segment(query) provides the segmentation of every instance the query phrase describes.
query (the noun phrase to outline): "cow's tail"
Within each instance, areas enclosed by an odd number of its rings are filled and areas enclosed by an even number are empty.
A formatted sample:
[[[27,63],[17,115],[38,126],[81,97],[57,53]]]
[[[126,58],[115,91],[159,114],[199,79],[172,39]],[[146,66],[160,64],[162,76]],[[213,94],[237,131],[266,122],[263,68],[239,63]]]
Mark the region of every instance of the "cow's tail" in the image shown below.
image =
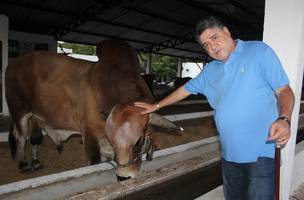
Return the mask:
[[[15,137],[13,133],[13,126],[12,124],[9,134],[8,139],[11,151],[11,155],[12,159],[15,159],[17,151],[17,146]]]

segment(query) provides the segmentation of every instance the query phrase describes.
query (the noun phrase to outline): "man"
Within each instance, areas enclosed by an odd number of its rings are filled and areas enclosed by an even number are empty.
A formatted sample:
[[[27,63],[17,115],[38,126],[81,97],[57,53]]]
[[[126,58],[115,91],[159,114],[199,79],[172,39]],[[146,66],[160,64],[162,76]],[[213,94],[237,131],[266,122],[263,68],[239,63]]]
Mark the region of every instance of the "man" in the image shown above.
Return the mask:
[[[290,136],[290,120],[294,104],[294,95],[289,85],[289,81],[278,58],[272,49],[264,43],[259,41],[251,41],[233,40],[229,31],[219,20],[213,17],[209,17],[199,22],[196,29],[198,40],[204,49],[214,60],[204,67],[200,74],[156,104],[149,104],[142,102],[135,102],[136,106],[144,108],[143,113],[149,113],[183,99],[192,94],[202,93],[206,96],[215,113],[215,121],[220,136],[224,193],[225,199],[230,200],[273,200],[274,192],[275,160],[274,161],[275,146],[285,145],[288,141]]]

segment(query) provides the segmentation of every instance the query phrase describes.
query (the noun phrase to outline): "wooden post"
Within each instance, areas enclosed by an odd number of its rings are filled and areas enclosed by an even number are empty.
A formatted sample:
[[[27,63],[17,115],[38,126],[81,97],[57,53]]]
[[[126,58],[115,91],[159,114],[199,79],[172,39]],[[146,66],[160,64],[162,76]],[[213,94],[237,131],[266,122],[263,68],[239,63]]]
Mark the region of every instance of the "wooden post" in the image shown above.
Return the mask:
[[[281,154],[280,156],[281,151],[280,147],[276,147],[275,152],[275,160],[276,164],[275,175],[275,200],[279,200],[280,198],[280,160]]]

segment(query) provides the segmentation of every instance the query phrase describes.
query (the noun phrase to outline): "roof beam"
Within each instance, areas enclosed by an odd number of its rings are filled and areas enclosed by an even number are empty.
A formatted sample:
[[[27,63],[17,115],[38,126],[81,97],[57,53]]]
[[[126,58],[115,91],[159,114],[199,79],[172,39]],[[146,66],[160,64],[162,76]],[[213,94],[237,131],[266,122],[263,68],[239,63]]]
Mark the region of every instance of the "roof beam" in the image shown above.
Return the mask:
[[[196,61],[205,61],[209,59],[210,58],[208,58],[201,54],[200,56],[184,56],[172,55],[164,53],[158,52],[154,53],[152,54],[154,54],[166,56],[176,57],[184,59],[188,59]],[[142,51],[138,49],[136,49],[138,50],[134,50],[138,53],[151,53],[149,52]]]
[[[177,39],[163,41],[163,42],[151,45],[151,46],[140,49],[141,50],[147,52],[154,53],[158,51],[162,50],[166,48],[175,48],[175,46],[182,44],[186,42],[193,41],[193,34],[187,34]]]
[[[128,38],[126,38],[115,36],[104,34],[97,33],[84,31],[76,30],[75,29],[74,33],[78,33],[82,34],[91,35],[108,38],[113,38],[131,42],[153,46],[156,45],[152,42],[145,41],[141,40],[137,40]],[[34,26],[29,24],[23,24],[21,22],[17,24],[22,24],[22,26],[22,27],[17,26],[13,28],[16,30],[22,30],[26,27],[29,29],[33,30],[38,27],[45,27],[43,28],[38,30],[47,30],[47,28],[53,29],[57,29],[59,27],[50,27],[43,25]],[[164,46],[167,44],[163,43],[165,44],[158,44],[158,50],[163,50],[161,49],[169,48],[187,52],[197,53],[201,53],[200,51],[196,51],[182,48],[178,48],[171,45]],[[91,45],[96,45],[92,43],[82,42],[80,43]],[[143,47],[142,51],[148,52],[148,51],[150,52],[148,48],[144,49]],[[61,39],[63,41],[67,41],[67,42],[69,41],[65,39]]]
[[[42,4],[37,5],[30,2],[18,1],[2,1],[1,4],[4,4],[12,6],[17,7],[27,8],[39,11],[46,12],[54,13],[62,15],[73,15],[73,13],[69,13],[68,11],[59,11],[52,8],[47,7],[43,6],[40,5]]]
[[[200,61],[204,61],[204,57],[200,56],[200,57],[182,56],[169,55],[169,54],[162,53],[156,52],[157,53],[153,53],[155,54],[167,56],[177,57],[182,58],[194,60]],[[96,45],[94,46],[98,45],[95,43],[83,42],[80,44],[91,45]],[[63,40],[64,42],[75,43],[80,43],[73,40]],[[148,52],[140,51],[139,49],[135,49],[136,52],[139,53],[150,53]]]
[[[21,7],[25,8],[29,8],[34,10],[38,10],[44,12],[46,12],[55,13],[60,15],[67,16],[71,17],[77,15],[77,13],[74,13],[66,11],[60,11],[55,9],[43,7],[39,5],[29,4],[31,3],[25,3],[21,1],[17,1],[9,2],[4,1],[3,3],[9,5]],[[125,24],[112,21],[95,18],[91,20],[97,22],[114,26],[122,27],[127,28],[138,31],[155,34],[155,35],[159,35],[163,36],[177,39],[178,37],[175,35],[170,34],[163,32],[156,31],[148,29],[140,28],[136,26],[133,26]]]
[[[121,7],[124,8],[128,10],[142,14],[148,16],[155,18],[160,19],[164,21],[167,21],[171,23],[177,24],[181,26],[183,26],[189,28],[193,28],[193,26],[186,23],[184,23],[180,21],[170,18],[164,15],[158,14],[152,12],[147,10],[143,10],[133,6],[131,6],[127,5],[129,6],[125,6]]]
[[[31,3],[25,3],[21,1],[17,1],[9,2],[4,1],[3,3],[8,5],[21,7],[25,8],[29,8],[34,10],[38,10],[43,12],[47,12],[54,13],[65,16],[67,16],[71,17],[77,15],[77,13],[67,12],[69,11],[60,11],[55,9],[43,7],[39,5],[29,4]],[[138,31],[155,34],[155,35],[159,35],[172,38],[179,38],[175,35],[174,35],[162,32],[152,30],[148,29],[140,28],[136,26],[133,26],[121,23],[109,21],[110,20],[104,20],[96,18],[95,18],[91,20],[94,21],[105,24],[108,24],[113,26],[117,26],[127,28]]]
[[[151,42],[140,40],[133,39],[121,37],[112,35],[104,34],[97,33],[89,31],[88,31],[75,30],[71,32],[77,33],[89,35],[91,35],[103,37],[117,39],[127,41],[143,44],[152,45],[153,43]]]
[[[55,36],[56,39],[60,39],[63,36],[69,32],[74,30],[81,25],[105,11],[116,7],[119,5],[125,4],[135,0],[114,0],[116,1],[108,0],[102,0],[104,1],[97,0],[97,1],[93,3],[93,4],[83,11],[78,15],[70,18],[66,24],[61,25],[61,29],[56,31]]]
[[[225,14],[214,9],[209,6],[204,5],[206,4],[199,3],[193,0],[178,0],[180,1],[187,5],[194,7],[198,9],[201,9],[205,11],[210,14],[215,15],[223,19],[229,19],[235,23],[239,24],[241,25],[243,30],[245,30],[245,27],[249,27],[250,28],[256,32],[259,31],[260,33],[260,30],[258,30],[254,27],[244,23],[239,20]],[[141,49],[143,51],[154,53],[163,49],[165,45],[168,48],[175,48],[173,47],[181,44],[185,42],[185,39],[191,40],[193,41],[194,39],[192,34],[188,34],[183,36],[178,39],[176,39],[164,41],[160,43],[146,47]],[[239,33],[240,36],[243,33]]]
[[[157,52],[162,50],[166,48],[178,49],[175,46],[185,43],[185,42],[194,41],[193,34],[186,34],[178,39],[168,40],[164,41],[160,43],[154,44],[150,46],[139,49],[140,51],[152,53],[157,53]],[[246,35],[239,34],[239,36],[244,36],[245,38]],[[202,51],[201,54],[207,54]],[[247,35],[249,36],[253,36],[249,34]]]
[[[200,56],[200,57],[182,56],[168,55],[170,54],[160,53],[155,53],[155,54],[167,56],[177,57],[182,58],[194,60],[200,61],[204,61],[204,57]],[[93,43],[85,42],[80,44],[83,44],[88,45],[92,45],[96,46],[98,44]],[[136,53],[150,53],[148,52],[140,51],[139,49],[135,49]],[[74,40],[64,40],[64,42],[75,43],[79,43],[74,41]]]
[[[146,29],[135,26],[133,26],[117,22],[111,21],[100,19],[93,19],[94,21],[110,25],[115,26],[127,28],[137,31],[139,31],[149,33],[156,34],[154,35],[159,35],[171,38],[176,38],[177,40],[178,36],[162,32],[151,30],[153,29]]]
[[[154,43],[142,40],[138,40],[127,38],[120,37],[111,35],[103,34],[92,32],[82,31],[76,30],[72,32],[78,33],[91,35],[98,36],[102,37],[113,38],[126,41],[133,42],[141,44],[145,44],[149,45],[154,46]],[[165,42],[164,44],[159,44],[160,48],[161,47],[163,48],[161,49],[170,48],[182,51],[196,53],[200,53],[202,52],[190,50],[181,48],[179,48],[172,46],[166,46]]]
[[[186,42],[193,41],[193,34],[186,34],[178,39],[170,40],[165,41],[160,43],[149,46],[144,48],[138,49],[138,51],[150,53],[159,53],[159,51],[163,50],[166,48],[168,48],[180,50],[189,52],[201,54],[204,57],[208,57],[208,55],[202,51],[184,50],[175,46],[182,44]]]

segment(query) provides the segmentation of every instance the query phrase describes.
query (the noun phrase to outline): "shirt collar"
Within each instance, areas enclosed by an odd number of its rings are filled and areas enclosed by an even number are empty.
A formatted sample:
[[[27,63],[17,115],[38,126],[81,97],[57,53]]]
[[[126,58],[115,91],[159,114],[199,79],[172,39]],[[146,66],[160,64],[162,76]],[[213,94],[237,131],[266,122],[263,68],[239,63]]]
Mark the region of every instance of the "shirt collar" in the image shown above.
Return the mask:
[[[243,41],[239,39],[234,40],[236,41],[236,48],[235,49],[231,54],[239,52],[242,52],[243,51],[244,41]]]
[[[234,55],[243,51],[244,43],[244,41],[239,39],[236,39],[235,42],[236,42],[236,46],[234,50],[232,51],[227,60],[223,62],[224,61],[220,61],[216,60],[214,61],[219,64],[223,64],[229,61]]]

